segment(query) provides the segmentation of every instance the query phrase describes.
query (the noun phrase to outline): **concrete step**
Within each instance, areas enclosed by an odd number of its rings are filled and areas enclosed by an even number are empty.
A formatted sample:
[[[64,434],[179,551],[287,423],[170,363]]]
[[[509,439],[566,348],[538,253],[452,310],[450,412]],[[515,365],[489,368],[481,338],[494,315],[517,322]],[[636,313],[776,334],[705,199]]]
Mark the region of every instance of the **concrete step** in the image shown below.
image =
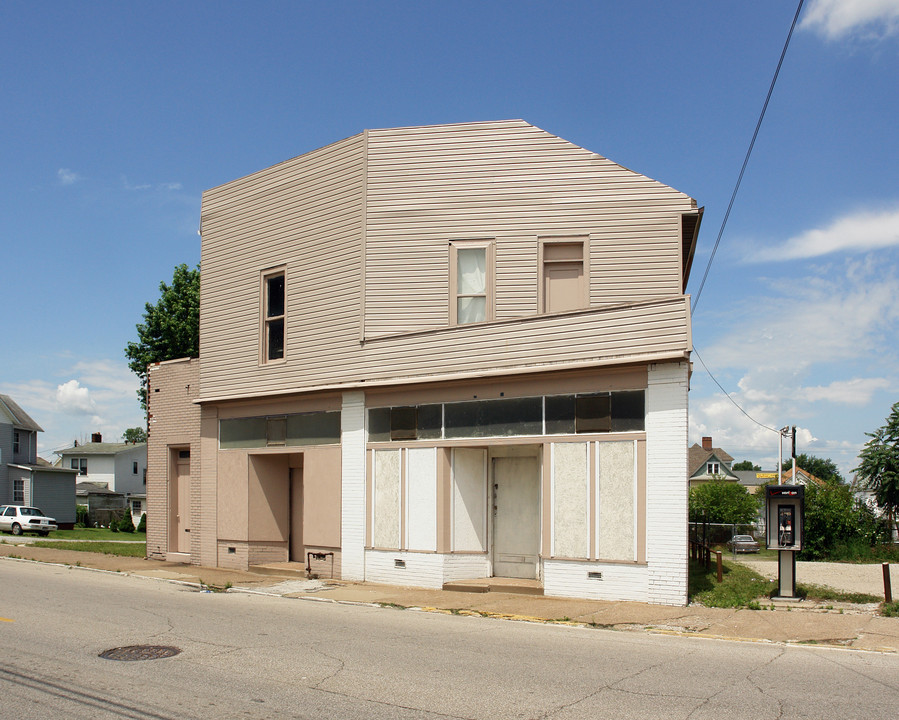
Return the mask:
[[[545,593],[541,582],[537,580],[512,578],[495,578],[481,578],[448,582],[443,585],[443,590],[461,592],[477,593],[498,592],[527,595],[541,596]]]
[[[287,576],[294,576],[306,578],[306,570],[305,565],[301,562],[279,562],[275,563],[270,563],[262,565],[254,565],[250,567],[250,571],[256,573],[264,575]]]

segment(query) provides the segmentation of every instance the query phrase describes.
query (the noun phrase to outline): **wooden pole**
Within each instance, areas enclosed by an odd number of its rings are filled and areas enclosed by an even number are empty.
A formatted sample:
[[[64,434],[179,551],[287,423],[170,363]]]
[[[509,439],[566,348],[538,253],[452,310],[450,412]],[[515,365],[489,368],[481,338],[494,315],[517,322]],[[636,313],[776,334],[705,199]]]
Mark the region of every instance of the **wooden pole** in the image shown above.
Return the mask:
[[[721,551],[716,551],[717,571],[717,582],[722,584],[723,580],[723,566],[722,555]]]
[[[890,570],[889,563],[882,563],[885,602],[890,603],[892,602]]]

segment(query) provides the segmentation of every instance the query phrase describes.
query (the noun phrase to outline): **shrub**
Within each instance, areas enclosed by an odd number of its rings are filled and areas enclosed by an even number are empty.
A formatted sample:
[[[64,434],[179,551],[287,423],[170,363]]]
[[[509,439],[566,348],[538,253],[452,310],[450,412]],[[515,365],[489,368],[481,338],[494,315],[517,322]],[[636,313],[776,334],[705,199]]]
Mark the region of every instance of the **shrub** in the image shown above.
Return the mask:
[[[143,513],[139,522],[137,529],[137,531],[142,533],[146,533],[147,518],[147,514]]]
[[[127,509],[118,523],[117,526],[118,531],[128,533],[135,533],[135,528],[131,514]]]
[[[89,521],[89,514],[88,505],[76,505],[76,524],[84,527],[88,525]]]

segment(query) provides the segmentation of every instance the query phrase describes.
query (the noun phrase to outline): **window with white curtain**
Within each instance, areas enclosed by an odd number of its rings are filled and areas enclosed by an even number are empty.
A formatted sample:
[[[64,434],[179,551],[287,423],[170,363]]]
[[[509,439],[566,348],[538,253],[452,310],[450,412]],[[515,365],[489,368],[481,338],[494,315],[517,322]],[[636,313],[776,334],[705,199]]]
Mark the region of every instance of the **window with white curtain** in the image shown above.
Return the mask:
[[[475,242],[459,241],[451,244],[453,293],[451,313],[453,324],[466,324],[486,321],[492,319],[492,280],[491,275],[492,247],[489,242],[479,241]]]

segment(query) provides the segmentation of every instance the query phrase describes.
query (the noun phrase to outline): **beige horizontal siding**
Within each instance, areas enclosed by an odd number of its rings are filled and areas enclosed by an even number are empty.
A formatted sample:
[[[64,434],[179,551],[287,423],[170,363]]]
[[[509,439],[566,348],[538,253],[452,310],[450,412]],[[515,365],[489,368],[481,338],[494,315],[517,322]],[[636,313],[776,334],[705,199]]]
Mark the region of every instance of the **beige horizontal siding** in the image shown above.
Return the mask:
[[[680,282],[678,216],[692,207],[691,199],[675,190],[523,122],[513,121],[456,126],[369,131],[366,200],[365,338],[446,327],[449,317],[448,242],[454,239],[492,238],[496,245],[495,318],[525,317],[537,312],[538,280],[536,237],[548,235],[591,235],[590,304],[631,302],[678,295]],[[653,263],[641,262],[651,256]]]
[[[350,357],[358,344],[361,301],[363,200],[363,136],[357,136],[204,193],[203,205],[203,236],[201,298],[201,385],[234,395],[251,394],[261,388],[276,389],[304,382],[304,360],[335,354]],[[277,265],[286,267],[286,361],[260,366],[260,272]]]
[[[562,366],[619,363],[676,356],[689,350],[689,307],[680,292],[678,217],[693,206],[689,197],[520,121],[369,131],[206,192],[203,199],[201,375],[202,397],[242,397],[330,386],[503,371],[540,370]],[[537,315],[538,239],[549,236],[590,237],[590,310],[551,316]],[[449,328],[449,241],[491,238],[495,248],[495,322]],[[260,272],[279,265],[286,268],[286,361],[259,365]]]

